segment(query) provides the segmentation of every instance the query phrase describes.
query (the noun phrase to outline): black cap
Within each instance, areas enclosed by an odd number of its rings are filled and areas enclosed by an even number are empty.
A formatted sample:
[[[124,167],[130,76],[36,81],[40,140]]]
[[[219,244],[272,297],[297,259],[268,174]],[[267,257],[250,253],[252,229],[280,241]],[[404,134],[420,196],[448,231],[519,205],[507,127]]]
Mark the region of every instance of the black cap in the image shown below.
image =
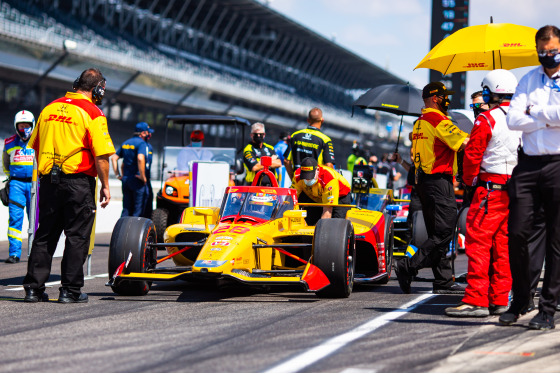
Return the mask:
[[[306,157],[308,158],[303,159],[301,165],[300,179],[305,179],[309,180],[314,179],[318,164],[316,160],[310,157]]]
[[[435,95],[440,96],[451,95],[455,93],[455,91],[453,91],[447,90],[444,84],[440,82],[431,82],[424,87],[422,93],[422,98],[427,98]]]

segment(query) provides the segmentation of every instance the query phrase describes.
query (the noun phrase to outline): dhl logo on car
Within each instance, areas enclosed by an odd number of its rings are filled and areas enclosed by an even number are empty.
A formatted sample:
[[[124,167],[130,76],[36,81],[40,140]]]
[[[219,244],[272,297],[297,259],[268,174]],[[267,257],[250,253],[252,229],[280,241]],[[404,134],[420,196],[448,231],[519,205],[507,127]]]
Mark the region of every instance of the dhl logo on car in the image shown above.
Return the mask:
[[[503,43],[503,47],[509,48],[512,47],[523,47],[526,46],[520,43]]]

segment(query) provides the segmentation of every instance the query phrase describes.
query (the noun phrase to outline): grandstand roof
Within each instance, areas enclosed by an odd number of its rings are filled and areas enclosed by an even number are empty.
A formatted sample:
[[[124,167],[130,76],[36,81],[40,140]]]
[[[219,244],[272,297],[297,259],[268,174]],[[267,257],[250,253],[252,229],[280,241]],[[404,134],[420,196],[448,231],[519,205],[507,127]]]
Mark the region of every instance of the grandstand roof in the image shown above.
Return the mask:
[[[210,34],[218,35],[225,40],[263,55],[271,55],[268,53],[284,48],[283,53],[276,58],[280,62],[319,77],[346,89],[361,89],[374,87],[379,85],[405,82],[401,79],[352,52],[259,2],[254,0],[216,0],[172,1],[164,2],[156,0],[123,0],[131,6],[146,10],[153,15],[170,18],[180,14],[179,22],[189,25],[194,29]],[[319,58],[325,62],[323,69],[313,67],[309,60]],[[237,21],[232,28],[229,22],[235,17]]]

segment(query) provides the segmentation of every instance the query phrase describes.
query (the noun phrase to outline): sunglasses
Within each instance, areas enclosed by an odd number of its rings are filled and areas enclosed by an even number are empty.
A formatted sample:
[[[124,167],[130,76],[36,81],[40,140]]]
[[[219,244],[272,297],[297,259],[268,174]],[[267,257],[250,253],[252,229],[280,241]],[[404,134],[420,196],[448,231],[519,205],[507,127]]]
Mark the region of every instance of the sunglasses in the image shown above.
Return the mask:
[[[558,54],[559,52],[559,50],[557,49],[551,49],[549,50],[543,50],[537,51],[538,56],[541,57],[547,57],[545,56],[550,55],[554,56]]]
[[[472,109],[476,109],[474,108],[479,109],[483,107],[481,106],[486,104],[484,103],[476,103],[474,104],[470,104],[470,108]]]

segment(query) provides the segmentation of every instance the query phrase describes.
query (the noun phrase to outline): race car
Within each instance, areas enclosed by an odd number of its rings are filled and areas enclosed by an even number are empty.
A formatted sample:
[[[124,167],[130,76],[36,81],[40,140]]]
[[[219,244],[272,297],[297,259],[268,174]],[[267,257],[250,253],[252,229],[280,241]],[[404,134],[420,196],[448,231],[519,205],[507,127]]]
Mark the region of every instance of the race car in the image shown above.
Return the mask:
[[[230,280],[251,285],[293,285],[325,297],[345,298],[351,294],[354,283],[387,282],[391,276],[393,241],[391,217],[382,211],[353,208],[349,210],[345,219],[340,218],[322,219],[314,226],[309,226],[305,220],[307,211],[302,206],[322,204],[298,204],[295,189],[278,187],[273,175],[268,169],[270,159],[264,156],[260,161],[266,168],[258,173],[252,186],[227,187],[221,208],[190,207],[184,210],[179,223],[168,227],[165,231],[162,242],[157,242],[156,228],[150,219],[135,217],[119,218],[112,235],[109,254],[109,285],[118,295],[146,295],[154,281],[190,280]],[[389,190],[379,190],[380,208],[391,201]],[[264,174],[272,181],[272,187],[263,187],[258,184]],[[168,256],[157,259],[157,248],[167,248]],[[172,260],[175,266],[160,267],[161,262]]]

